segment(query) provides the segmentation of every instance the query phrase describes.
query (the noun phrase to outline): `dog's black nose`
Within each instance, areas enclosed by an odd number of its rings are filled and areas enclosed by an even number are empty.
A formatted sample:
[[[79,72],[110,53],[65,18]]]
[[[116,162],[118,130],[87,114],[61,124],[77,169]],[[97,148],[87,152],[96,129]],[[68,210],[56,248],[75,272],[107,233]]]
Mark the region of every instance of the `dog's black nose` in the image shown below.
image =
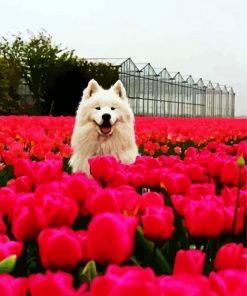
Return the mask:
[[[107,113],[103,114],[102,117],[103,121],[107,121],[106,122],[110,120],[111,119],[111,115]]]

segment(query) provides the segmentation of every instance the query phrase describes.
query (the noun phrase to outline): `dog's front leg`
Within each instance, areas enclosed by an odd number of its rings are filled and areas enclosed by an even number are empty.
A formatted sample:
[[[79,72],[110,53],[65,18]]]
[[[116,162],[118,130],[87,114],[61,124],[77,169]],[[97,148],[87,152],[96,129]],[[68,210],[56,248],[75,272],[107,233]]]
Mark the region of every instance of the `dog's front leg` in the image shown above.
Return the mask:
[[[72,168],[72,172],[83,172],[87,174],[89,177],[90,173],[90,170],[88,162],[89,156],[83,155],[78,154],[80,153],[74,153],[70,159],[69,163]]]

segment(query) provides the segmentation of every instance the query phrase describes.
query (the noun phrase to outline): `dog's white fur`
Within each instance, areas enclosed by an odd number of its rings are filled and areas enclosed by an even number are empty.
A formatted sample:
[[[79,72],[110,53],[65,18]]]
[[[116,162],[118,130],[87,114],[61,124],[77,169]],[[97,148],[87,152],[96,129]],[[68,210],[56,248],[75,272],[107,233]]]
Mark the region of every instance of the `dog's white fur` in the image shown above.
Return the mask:
[[[138,150],[135,142],[134,125],[134,116],[129,104],[125,89],[120,80],[119,80],[108,90],[103,89],[96,81],[92,79],[83,93],[82,99],[77,110],[75,124],[71,141],[73,152],[70,162],[73,172],[82,171],[89,175],[90,173],[88,159],[97,155],[113,155],[115,156],[124,163],[132,163],[135,159],[138,153]],[[101,116],[106,113],[111,115],[110,123],[111,127],[110,132],[106,134],[102,132],[101,126],[103,121]]]

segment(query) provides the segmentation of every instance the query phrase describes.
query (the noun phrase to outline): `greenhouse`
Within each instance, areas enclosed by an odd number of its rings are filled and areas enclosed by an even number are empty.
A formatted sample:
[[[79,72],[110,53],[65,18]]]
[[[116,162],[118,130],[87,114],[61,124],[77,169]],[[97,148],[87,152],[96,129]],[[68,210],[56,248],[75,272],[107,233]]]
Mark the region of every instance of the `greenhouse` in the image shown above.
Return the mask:
[[[102,63],[108,63],[117,67],[119,72],[119,78],[123,83],[127,91],[131,106],[136,115],[164,116],[179,117],[234,117],[235,99],[235,94],[232,87],[222,86],[218,83],[207,82],[202,79],[196,80],[190,75],[188,77],[184,76],[178,72],[173,75],[165,68],[158,70],[152,67],[151,63],[143,64],[138,64],[133,62],[131,58],[123,59],[87,59],[90,61]]]

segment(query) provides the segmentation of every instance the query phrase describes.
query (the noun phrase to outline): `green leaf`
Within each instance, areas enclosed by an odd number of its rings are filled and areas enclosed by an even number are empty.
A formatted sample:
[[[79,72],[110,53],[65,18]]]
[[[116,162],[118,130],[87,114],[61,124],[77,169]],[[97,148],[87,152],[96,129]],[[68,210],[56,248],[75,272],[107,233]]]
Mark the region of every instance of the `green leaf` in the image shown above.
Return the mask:
[[[130,259],[131,262],[135,264],[134,265],[140,266],[139,262],[138,261],[135,256],[131,256]]]
[[[8,181],[14,177],[13,166],[8,165],[4,167],[5,168],[0,171],[0,187],[3,186],[5,186],[8,182]]]
[[[154,242],[148,240],[144,238],[143,232],[141,227],[138,227],[136,233],[136,239],[141,245],[143,249],[149,253],[153,253],[155,245]]]
[[[11,273],[15,266],[17,257],[16,255],[11,255],[0,262],[0,273]]]
[[[92,260],[88,262],[83,269],[81,273],[80,271],[79,277],[80,279],[80,283],[90,283],[93,279],[94,278],[98,275],[98,271],[97,270],[95,261]]]
[[[170,274],[172,273],[172,270],[168,262],[162,253],[161,250],[157,248],[155,252],[156,257],[156,261],[163,273]]]
[[[170,206],[173,210],[174,214],[174,223],[175,229],[174,236],[174,240],[180,244],[181,244],[179,248],[189,249],[190,243],[190,238],[183,224],[183,218],[178,214],[172,201],[168,192],[163,188],[161,188],[160,191],[164,196],[165,198],[165,204],[166,206]]]

